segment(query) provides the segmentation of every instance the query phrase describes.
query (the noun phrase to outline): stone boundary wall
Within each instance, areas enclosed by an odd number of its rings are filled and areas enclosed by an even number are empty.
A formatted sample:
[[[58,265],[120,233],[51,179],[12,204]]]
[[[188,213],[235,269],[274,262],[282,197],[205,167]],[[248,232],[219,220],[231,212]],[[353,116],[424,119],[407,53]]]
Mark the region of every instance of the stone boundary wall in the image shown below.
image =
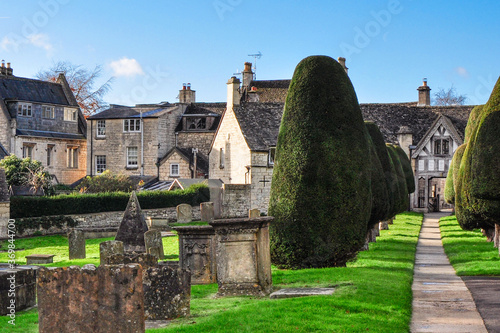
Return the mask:
[[[92,229],[113,228],[118,228],[122,220],[124,212],[122,211],[116,211],[114,212],[105,212],[86,214],[66,215],[78,222],[77,228],[89,229],[86,232]],[[149,217],[160,219],[166,219],[170,222],[175,222],[177,219],[176,207],[167,207],[169,208],[151,209],[143,209],[142,211],[147,219]],[[28,229],[23,232],[23,234],[16,234],[16,237],[22,237],[31,236],[38,231],[43,235],[64,234],[68,232],[69,228],[65,227],[62,228],[52,227],[48,229]],[[198,206],[193,207],[193,220],[201,220],[201,214],[199,205]],[[0,239],[4,238],[0,233]],[[1,213],[1,205],[0,207],[0,215]],[[1,221],[1,214],[0,217],[0,222]]]
[[[222,198],[222,218],[247,217],[249,209],[251,209],[250,205],[251,203],[251,184],[224,184]]]
[[[8,224],[10,213],[10,203],[11,202],[8,201],[4,202],[0,202],[0,239],[3,238],[7,238],[8,236]]]

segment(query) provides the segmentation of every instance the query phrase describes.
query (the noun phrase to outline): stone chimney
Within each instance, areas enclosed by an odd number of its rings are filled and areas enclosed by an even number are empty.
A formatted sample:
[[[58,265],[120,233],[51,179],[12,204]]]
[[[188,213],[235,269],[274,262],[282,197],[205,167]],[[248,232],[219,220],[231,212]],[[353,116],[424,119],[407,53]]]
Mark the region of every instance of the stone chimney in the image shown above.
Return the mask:
[[[346,58],[342,57],[339,57],[338,60],[339,64],[343,67],[346,73],[347,75],[348,73],[348,68],[346,66]]]
[[[245,62],[244,67],[244,71],[242,72],[243,80],[243,87],[249,88],[250,84],[253,79],[253,76],[254,74],[252,70],[252,63],[248,62]]]
[[[231,107],[236,106],[240,104],[240,85],[241,81],[237,78],[234,76],[228,80],[227,85],[227,106],[228,110]]]
[[[419,92],[419,97],[417,106],[430,106],[430,93],[431,87],[430,89],[428,85],[427,87],[427,80],[425,77],[423,80],[423,85],[417,88],[419,89],[417,89]]]
[[[6,64],[4,60],[2,60],[0,70],[0,75],[11,76],[13,75],[13,69],[11,68],[11,64],[9,63]]]
[[[410,156],[410,145],[413,145],[413,135],[411,129],[407,126],[401,126],[398,131],[397,133],[397,137],[400,147],[404,150],[408,157]]]
[[[186,104],[194,103],[196,102],[195,97],[195,92],[197,91],[191,90],[191,84],[189,83],[183,83],[183,88],[179,92],[179,103]]]

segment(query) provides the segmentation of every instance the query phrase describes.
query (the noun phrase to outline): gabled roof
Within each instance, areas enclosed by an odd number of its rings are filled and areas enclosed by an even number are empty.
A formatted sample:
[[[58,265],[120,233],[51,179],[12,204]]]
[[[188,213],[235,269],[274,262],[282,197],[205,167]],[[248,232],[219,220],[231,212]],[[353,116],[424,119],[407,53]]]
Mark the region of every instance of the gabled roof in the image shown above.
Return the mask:
[[[259,102],[265,103],[272,102],[279,102],[283,103],[285,102],[288,90],[291,80],[253,80],[250,84],[250,88],[253,87],[257,88],[256,92],[259,97]]]
[[[431,139],[436,132],[440,126],[443,126],[450,134],[453,140],[460,145],[464,142],[462,138],[451,121],[448,117],[443,115],[439,115],[432,125],[425,134],[416,147],[415,151],[412,155],[415,159],[421,153],[423,149]]]
[[[220,102],[222,103],[192,103],[187,106],[184,115],[220,115],[223,113],[226,107],[226,103],[224,102]]]
[[[191,147],[186,148],[174,147],[160,160],[159,164],[161,165],[164,163],[176,152],[185,160],[190,164],[188,165],[194,165],[194,155],[192,151],[193,148]],[[209,164],[208,157],[204,156],[203,154],[198,152],[196,162],[197,160],[197,169],[201,172],[208,173],[209,168]]]
[[[164,105],[166,106],[159,107],[152,110],[145,110],[139,106],[139,108],[124,106],[115,106],[91,116],[86,119],[92,120],[101,119],[117,119],[140,118],[141,116],[140,111],[143,110],[142,118],[157,118],[165,112],[167,112],[177,107],[179,107],[175,105]]]
[[[176,179],[173,181],[168,189],[170,191],[178,188],[182,189],[186,189],[192,185],[197,184],[202,184],[206,185],[210,188],[221,188],[223,184],[224,183],[220,180],[216,179],[207,179],[196,178],[192,179]]]
[[[0,75],[0,98],[10,100],[52,104],[61,105],[72,105],[65,96],[63,88],[61,84],[39,80],[18,77],[10,75]]]
[[[276,145],[284,104],[282,103],[253,103],[249,102],[234,108],[234,112],[238,121],[244,137],[251,151],[266,151],[271,147],[275,147]]]

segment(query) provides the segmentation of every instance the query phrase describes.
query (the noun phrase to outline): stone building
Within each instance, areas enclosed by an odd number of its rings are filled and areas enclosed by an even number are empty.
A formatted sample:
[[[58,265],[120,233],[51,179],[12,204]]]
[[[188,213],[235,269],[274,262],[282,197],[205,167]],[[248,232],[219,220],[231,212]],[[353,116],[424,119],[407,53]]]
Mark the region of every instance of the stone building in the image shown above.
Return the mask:
[[[55,183],[71,184],[85,176],[86,157],[87,153],[86,128],[86,122],[75,98],[64,75],[60,73],[56,82],[50,82],[14,76],[9,63],[2,63],[0,70],[0,159],[9,154],[13,154],[21,158],[28,157],[40,161],[52,176]]]
[[[227,107],[215,136],[209,155],[209,178],[222,180],[226,184],[238,184],[248,186],[250,195],[247,199],[249,206],[267,212],[273,168],[273,159],[285,100],[290,80],[254,80],[250,62],[246,63],[242,81],[233,76],[227,83]],[[425,80],[423,85],[418,88],[418,102],[406,103],[360,104],[364,119],[373,121],[378,125],[387,142],[398,144],[402,147],[411,159],[414,170],[417,189],[411,200],[412,208],[430,209],[434,210],[445,207],[444,196],[444,182],[453,153],[463,141],[464,131],[472,106],[430,106],[430,89]],[[346,70],[345,59],[338,59]]]
[[[187,178],[206,177],[208,173],[208,151],[220,119],[220,115],[225,107],[225,103],[195,103],[195,91],[191,89],[190,85],[184,85],[179,94],[179,103],[144,104],[133,107],[112,105],[109,109],[88,118],[88,143],[89,151],[87,161],[87,175],[97,175],[106,170],[131,176],[138,176],[161,181],[171,181],[177,178]]]

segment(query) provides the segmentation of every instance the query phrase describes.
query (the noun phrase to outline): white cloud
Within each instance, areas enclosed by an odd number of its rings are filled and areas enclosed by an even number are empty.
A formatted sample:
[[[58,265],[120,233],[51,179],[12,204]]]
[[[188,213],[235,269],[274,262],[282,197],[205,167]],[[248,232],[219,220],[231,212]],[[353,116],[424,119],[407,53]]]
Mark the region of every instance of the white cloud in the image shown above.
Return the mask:
[[[460,76],[467,78],[469,75],[469,74],[466,68],[459,66],[454,69],[456,73]]]
[[[5,36],[0,43],[1,47],[4,51],[9,51],[11,47],[17,47],[17,43],[11,38],[10,38],[7,36]]]
[[[124,57],[119,60],[113,61],[109,64],[113,70],[115,76],[119,77],[120,76],[130,76],[143,75],[145,74],[141,66],[136,59],[131,59]]]
[[[53,46],[50,42],[50,40],[49,36],[45,34],[40,33],[38,34],[33,34],[28,36],[27,38],[30,44],[31,44],[36,47],[42,48],[46,51],[48,56],[50,56],[53,50]]]

